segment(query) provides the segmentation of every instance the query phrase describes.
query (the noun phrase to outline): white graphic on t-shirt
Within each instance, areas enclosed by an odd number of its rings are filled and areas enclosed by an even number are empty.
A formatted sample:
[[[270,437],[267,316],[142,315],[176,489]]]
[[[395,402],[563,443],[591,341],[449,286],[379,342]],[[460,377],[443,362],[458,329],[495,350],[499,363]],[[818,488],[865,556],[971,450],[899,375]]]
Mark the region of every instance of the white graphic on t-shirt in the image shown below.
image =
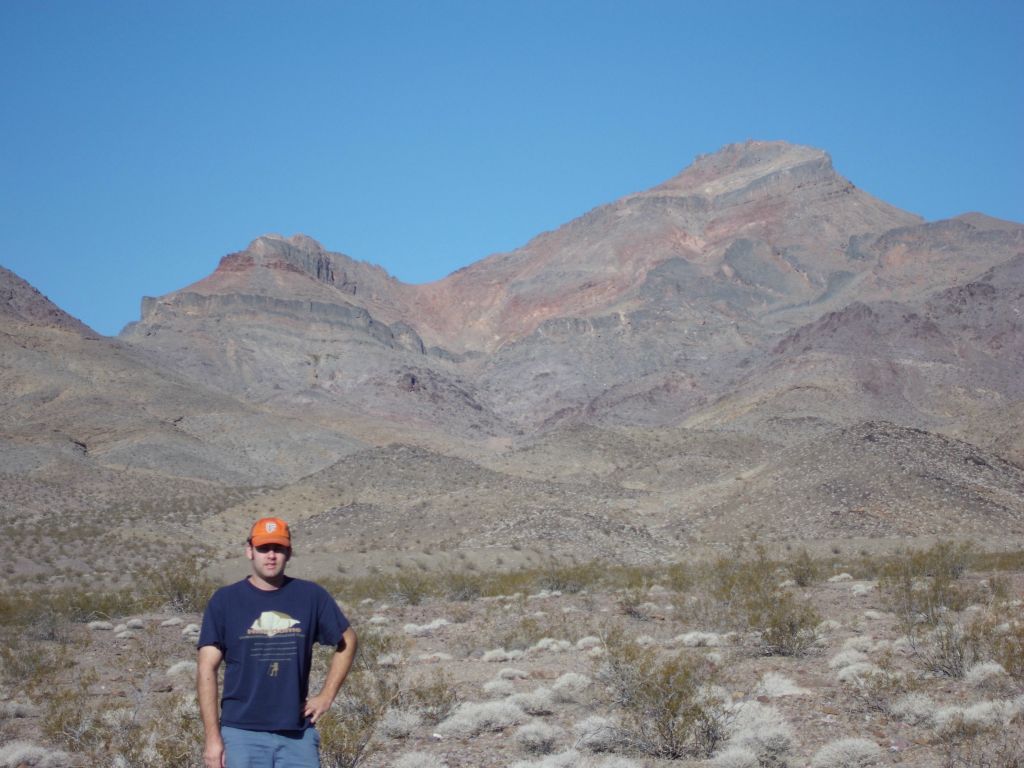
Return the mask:
[[[270,637],[283,633],[296,632],[301,632],[301,629],[292,629],[301,622],[282,612],[276,611],[264,611],[251,626],[248,633],[266,635]]]

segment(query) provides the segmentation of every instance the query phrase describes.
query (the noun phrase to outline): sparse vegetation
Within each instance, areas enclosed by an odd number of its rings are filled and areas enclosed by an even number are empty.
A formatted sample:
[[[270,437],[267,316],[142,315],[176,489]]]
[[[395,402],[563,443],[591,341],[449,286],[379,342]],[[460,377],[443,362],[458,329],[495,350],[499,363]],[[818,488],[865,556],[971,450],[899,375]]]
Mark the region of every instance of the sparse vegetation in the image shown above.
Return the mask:
[[[851,576],[826,582],[815,576],[806,587],[779,585],[807,566],[808,553],[795,547],[790,560],[773,560],[760,548],[688,567],[598,568],[576,564],[554,576],[551,563],[508,573],[431,571],[415,600],[395,601],[398,572],[347,586],[368,603],[343,599],[362,639],[357,665],[331,713],[320,722],[325,768],[386,768],[406,753],[411,764],[456,764],[471,747],[502,755],[507,764],[642,765],[635,757],[710,759],[713,766],[845,765],[851,751],[801,752],[776,699],[793,696],[786,708],[817,710],[825,697],[852,739],[866,716],[896,721],[945,768],[1017,766],[1023,748],[1015,739],[1021,687],[1021,572],[975,573],[944,546],[924,557],[907,552],[871,559],[876,573],[913,571],[921,586],[940,576],[958,596],[936,612],[935,623],[916,617],[913,638],[904,638],[905,618],[879,608],[893,608],[894,580],[865,593]],[[147,574],[128,588],[107,593],[72,589],[45,592],[55,610],[17,593],[0,597],[4,643],[0,651],[0,742],[24,745],[20,754],[75,754],[90,764],[148,768],[196,765],[200,729],[192,691],[192,647],[197,610],[179,612],[187,603],[167,595],[203,593],[197,569],[176,589]],[[818,574],[866,573],[866,566],[827,558],[810,563]],[[469,683],[468,671],[483,667],[491,679]],[[327,654],[316,659],[313,686],[326,665]],[[437,731],[447,734],[437,747],[428,737]],[[842,606],[843,614],[825,612],[828,605]],[[830,726],[820,742],[838,735]],[[767,660],[768,653],[798,655]]]

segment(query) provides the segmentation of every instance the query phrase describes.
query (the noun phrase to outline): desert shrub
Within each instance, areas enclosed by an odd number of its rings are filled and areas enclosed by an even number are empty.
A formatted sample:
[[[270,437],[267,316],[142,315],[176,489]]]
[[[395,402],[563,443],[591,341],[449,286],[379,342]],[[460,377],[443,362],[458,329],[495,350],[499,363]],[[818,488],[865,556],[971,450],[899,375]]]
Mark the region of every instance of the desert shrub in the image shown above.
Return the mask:
[[[577,738],[575,747],[593,752],[606,752],[618,747],[621,729],[618,721],[611,718],[596,716],[591,716],[576,724],[574,731]]]
[[[761,768],[757,755],[747,747],[729,746],[713,758],[710,763],[711,768]]]
[[[95,591],[78,588],[69,588],[50,592],[46,597],[51,611],[71,622],[83,622],[98,618],[109,618],[125,616],[138,611],[142,605],[138,593],[129,589]]]
[[[614,631],[605,640],[607,652],[597,674],[598,679],[610,688],[614,703],[623,711],[619,734],[622,743],[648,755],[671,758],[710,756],[719,742],[724,738],[725,714],[722,700],[704,695],[705,688],[713,681],[713,669],[703,661],[691,662],[682,654],[662,660],[654,650],[642,647],[625,639],[621,632]]]
[[[768,655],[800,655],[813,645],[816,639],[815,627],[820,623],[820,617],[810,604],[798,599],[792,594],[779,588],[779,567],[767,559],[763,548],[758,548],[753,558],[745,558],[740,551],[729,557],[718,558],[712,566],[709,575],[711,595],[725,606],[737,625],[759,633],[761,651]]]
[[[942,768],[1020,768],[1024,763],[1024,705],[1016,702],[982,702],[967,709],[952,708],[939,711],[936,716],[939,724],[934,741],[946,758]]]
[[[779,569],[776,564],[769,561],[763,548],[758,548],[753,558],[747,556],[743,549],[736,549],[730,555],[717,558],[711,565],[706,575],[712,597],[734,611],[742,613],[751,599],[755,597],[776,592],[779,580]]]
[[[776,593],[772,599],[766,602],[752,602],[748,607],[747,621],[750,627],[760,631],[760,645],[763,652],[768,655],[797,656],[802,654],[812,647],[817,639],[816,628],[822,618],[810,604],[798,600],[788,593]]]
[[[641,621],[647,621],[652,617],[645,607],[648,603],[646,591],[639,589],[628,589],[618,598],[618,608],[622,614],[634,619]]]
[[[592,681],[586,676],[578,673],[568,672],[561,675],[552,685],[552,690],[557,701],[561,702],[572,703],[580,701],[586,691],[590,686]]]
[[[127,768],[175,768],[179,766],[201,764],[202,726],[194,696],[165,699],[151,709],[146,706],[152,701],[147,678],[137,684],[132,696],[118,705],[88,695],[87,687],[95,678],[83,677],[75,687],[64,690],[50,701],[43,723],[43,732],[48,739],[75,754],[87,756],[94,765],[115,765]]]
[[[535,588],[574,594],[599,584],[606,573],[607,569],[596,562],[590,562],[565,566],[554,566],[543,569],[537,576],[535,580]]]
[[[402,689],[401,700],[406,706],[415,710],[427,725],[433,725],[447,718],[460,702],[458,694],[453,680],[441,670],[437,670],[431,675],[417,678]]]
[[[879,583],[890,609],[899,617],[907,634],[911,634],[919,623],[934,625],[947,610],[962,610],[971,600],[971,592],[957,582],[967,566],[971,548],[969,544],[954,544],[950,542],[941,542],[928,549],[898,553],[883,565],[880,572]]]
[[[5,627],[0,634],[0,681],[16,688],[31,691],[48,687],[56,672],[70,663],[72,646],[53,643],[34,643]]]
[[[317,725],[321,740],[321,763],[324,768],[354,768],[373,752],[372,739],[387,711],[401,701],[402,665],[385,666],[380,663],[381,659],[398,652],[402,642],[393,636],[371,630],[360,633],[359,649],[351,670],[331,710],[318,720]],[[313,679],[323,675],[334,649],[320,649],[314,658],[314,671],[310,687],[316,689]]]
[[[1024,680],[1024,616],[1011,614],[1000,610],[978,616],[967,625],[965,632],[969,640],[977,650],[978,657],[997,663],[1002,666],[1006,673],[1017,680]]]
[[[140,607],[170,610],[185,613],[195,613],[203,610],[213,593],[219,585],[206,575],[203,563],[195,557],[183,559],[173,567],[160,567],[149,570],[142,575],[140,582],[143,586],[139,599]]]
[[[936,674],[957,678],[963,677],[967,669],[980,659],[979,638],[966,631],[960,623],[944,615],[936,624],[929,634],[914,643],[915,655],[925,669]]]
[[[936,707],[935,702],[926,695],[918,693],[910,693],[894,699],[888,706],[887,711],[892,717],[911,725],[918,725],[928,723],[932,720]]]
[[[442,575],[441,580],[441,591],[446,599],[455,601],[468,602],[480,597],[485,593],[486,581],[478,575],[463,571],[453,571]]]
[[[755,695],[771,698],[776,698],[790,696],[800,696],[810,694],[808,690],[800,687],[792,680],[778,673],[772,672],[766,672],[755,689]]]
[[[807,587],[818,581],[821,577],[820,568],[818,564],[810,555],[806,549],[802,549],[797,555],[786,564],[785,568],[790,578],[800,587]]]
[[[860,708],[870,711],[888,713],[893,701],[907,693],[913,686],[906,676],[893,670],[891,655],[884,655],[877,664],[865,663],[856,663],[839,671],[839,678]]]
[[[974,552],[970,559],[971,565],[975,570],[988,571],[1024,571],[1024,549],[999,552]]]
[[[403,573],[393,576],[390,581],[388,598],[397,604],[415,606],[420,604],[425,598],[435,595],[437,591],[436,586],[432,581],[420,575]]]

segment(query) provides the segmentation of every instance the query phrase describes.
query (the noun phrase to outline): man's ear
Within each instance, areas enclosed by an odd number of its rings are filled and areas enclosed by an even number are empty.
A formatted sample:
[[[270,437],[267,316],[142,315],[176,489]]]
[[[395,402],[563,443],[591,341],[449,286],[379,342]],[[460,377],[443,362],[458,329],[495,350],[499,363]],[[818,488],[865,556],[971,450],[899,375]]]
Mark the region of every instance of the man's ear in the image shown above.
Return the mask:
[[[293,551],[291,547],[288,547],[286,553],[285,558],[286,562],[290,561]]]
[[[245,550],[247,559],[253,560],[254,556],[252,544],[247,542]]]

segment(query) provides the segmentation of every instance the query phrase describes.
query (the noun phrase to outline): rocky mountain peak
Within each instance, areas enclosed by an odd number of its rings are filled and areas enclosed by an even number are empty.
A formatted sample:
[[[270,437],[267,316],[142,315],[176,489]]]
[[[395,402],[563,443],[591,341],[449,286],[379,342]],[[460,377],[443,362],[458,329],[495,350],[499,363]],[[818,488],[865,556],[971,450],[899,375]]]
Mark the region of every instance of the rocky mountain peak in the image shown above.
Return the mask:
[[[712,154],[698,156],[692,165],[675,177],[652,189],[646,194],[660,194],[697,195],[712,198],[743,190],[767,179],[781,179],[792,176],[804,182],[811,180],[831,181],[837,178],[829,154],[819,149],[776,141],[749,141],[739,144],[731,144]]]
[[[0,267],[0,319],[29,325],[50,327],[72,332],[89,337],[96,337],[97,333],[83,323],[62,310],[27,282],[6,268]]]
[[[272,233],[259,236],[251,242],[245,251],[256,259],[267,261],[284,258],[294,258],[298,254],[306,255],[326,253],[324,247],[316,240],[303,234],[296,234],[290,237]]]

